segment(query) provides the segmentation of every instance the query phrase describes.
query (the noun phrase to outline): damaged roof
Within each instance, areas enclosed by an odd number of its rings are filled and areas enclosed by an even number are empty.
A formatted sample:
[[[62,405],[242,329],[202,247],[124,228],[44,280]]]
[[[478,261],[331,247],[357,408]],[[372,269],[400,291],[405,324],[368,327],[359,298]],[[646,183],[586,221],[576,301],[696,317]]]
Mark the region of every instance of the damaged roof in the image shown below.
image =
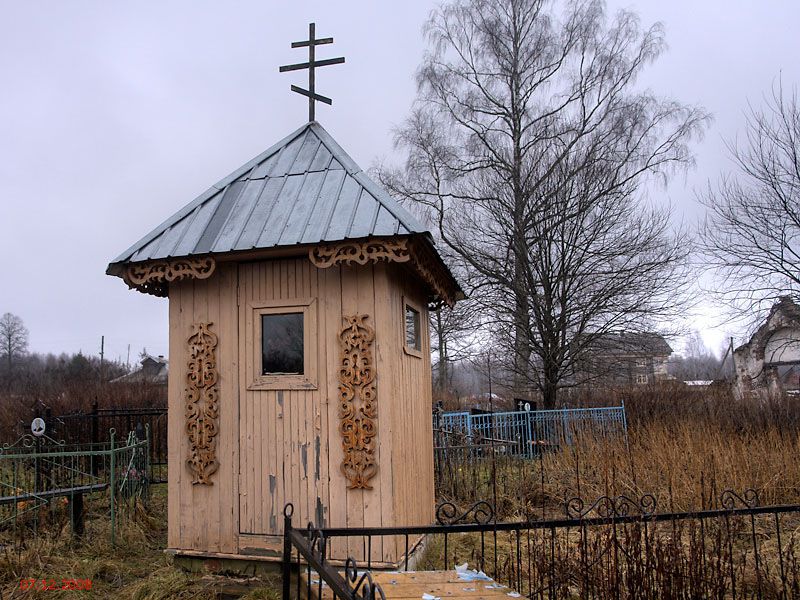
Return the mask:
[[[109,266],[110,273],[117,264],[166,258],[271,248],[379,236],[407,235],[428,232],[412,215],[369,178],[318,122],[309,122],[214,185],[116,258]]]

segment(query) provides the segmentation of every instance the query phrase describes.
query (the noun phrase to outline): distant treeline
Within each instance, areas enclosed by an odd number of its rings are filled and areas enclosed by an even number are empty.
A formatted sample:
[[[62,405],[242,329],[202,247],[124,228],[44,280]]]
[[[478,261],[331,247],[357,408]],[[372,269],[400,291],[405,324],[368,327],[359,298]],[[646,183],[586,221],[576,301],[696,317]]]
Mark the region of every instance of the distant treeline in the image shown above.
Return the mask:
[[[77,411],[90,411],[95,402],[101,407],[139,407],[166,406],[166,386],[145,382],[122,383],[112,381],[130,371],[124,363],[104,361],[95,356],[88,356],[79,352],[75,354],[46,355],[31,353],[16,357],[10,369],[6,365],[0,366],[0,405],[3,409],[0,413],[0,441],[12,441],[24,431],[22,426],[36,416],[42,415],[49,409],[54,416]]]

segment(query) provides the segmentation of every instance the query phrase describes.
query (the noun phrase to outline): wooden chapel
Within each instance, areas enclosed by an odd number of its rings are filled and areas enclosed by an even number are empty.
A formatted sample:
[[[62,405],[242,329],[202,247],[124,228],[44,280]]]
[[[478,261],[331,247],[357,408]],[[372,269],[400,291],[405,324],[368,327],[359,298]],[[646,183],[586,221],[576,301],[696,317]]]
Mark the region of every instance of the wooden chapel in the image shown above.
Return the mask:
[[[453,303],[462,295],[457,283],[442,261],[427,230],[362,171],[318,122],[312,120],[217,183],[116,258],[106,270],[140,292],[169,298],[169,550],[184,556],[241,558],[280,555],[283,505],[292,502],[297,522],[339,527],[426,524],[433,522],[434,498],[428,305],[435,302]],[[399,551],[386,545],[374,559],[397,560]]]

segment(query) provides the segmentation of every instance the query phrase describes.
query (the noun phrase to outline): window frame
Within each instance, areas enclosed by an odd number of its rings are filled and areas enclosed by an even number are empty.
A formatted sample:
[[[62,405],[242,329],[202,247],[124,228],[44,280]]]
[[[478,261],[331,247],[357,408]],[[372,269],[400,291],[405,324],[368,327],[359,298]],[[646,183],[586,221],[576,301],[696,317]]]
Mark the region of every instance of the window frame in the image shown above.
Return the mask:
[[[289,299],[256,301],[247,303],[243,356],[245,360],[247,391],[270,390],[318,390],[317,373],[317,306],[315,298],[293,298]],[[286,374],[262,375],[262,315],[303,313],[303,374]]]
[[[641,373],[636,375],[636,384],[639,385],[647,385],[649,382],[649,378],[647,374],[641,374]]]
[[[422,359],[425,345],[423,330],[423,312],[420,305],[416,302],[404,296],[403,298],[402,321],[402,335],[403,347],[405,354]],[[419,328],[418,332],[420,349],[417,349],[407,344],[407,329],[406,314],[409,307],[419,315]]]

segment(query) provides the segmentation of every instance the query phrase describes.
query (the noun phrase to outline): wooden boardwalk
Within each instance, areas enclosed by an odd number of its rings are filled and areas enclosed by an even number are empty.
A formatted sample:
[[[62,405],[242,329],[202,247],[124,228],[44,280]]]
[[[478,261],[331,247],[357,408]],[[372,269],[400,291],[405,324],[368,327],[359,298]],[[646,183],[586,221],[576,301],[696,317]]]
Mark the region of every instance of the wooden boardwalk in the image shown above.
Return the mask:
[[[373,572],[373,581],[379,584],[383,590],[387,600],[414,599],[421,600],[425,594],[438,598],[453,600],[509,600],[509,598],[520,598],[519,594],[510,588],[490,580],[465,581],[454,570],[440,571],[378,572]],[[331,600],[333,596],[327,585],[322,587],[322,598],[319,598],[319,579],[317,573],[312,573],[312,583],[310,600]],[[302,577],[303,590],[307,589],[305,572]]]

